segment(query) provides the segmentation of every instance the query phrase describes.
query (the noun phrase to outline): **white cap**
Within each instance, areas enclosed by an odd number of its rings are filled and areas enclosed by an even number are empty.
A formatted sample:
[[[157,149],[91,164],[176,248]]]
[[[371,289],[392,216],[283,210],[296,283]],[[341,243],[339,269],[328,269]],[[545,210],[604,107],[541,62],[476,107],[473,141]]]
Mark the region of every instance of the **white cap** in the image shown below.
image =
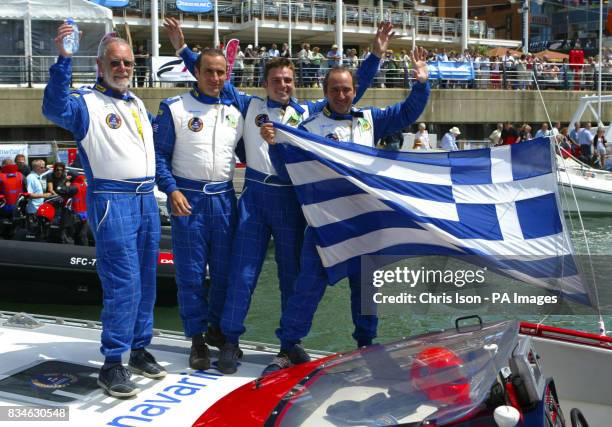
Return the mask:
[[[456,127],[452,127],[449,131],[451,133],[456,134],[454,135],[459,135],[461,134],[460,130]]]
[[[247,49],[253,49],[253,45],[252,44],[248,44],[247,47]]]

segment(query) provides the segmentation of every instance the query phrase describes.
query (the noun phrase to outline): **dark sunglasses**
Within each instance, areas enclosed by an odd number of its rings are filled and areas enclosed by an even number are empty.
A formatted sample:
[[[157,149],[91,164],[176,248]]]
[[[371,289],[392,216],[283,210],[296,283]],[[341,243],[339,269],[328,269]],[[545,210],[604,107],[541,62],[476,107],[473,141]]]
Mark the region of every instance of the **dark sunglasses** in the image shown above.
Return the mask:
[[[112,60],[111,62],[110,60],[110,65],[114,68],[116,68],[120,66],[122,63],[125,68],[130,68],[134,66],[134,62],[129,60]]]

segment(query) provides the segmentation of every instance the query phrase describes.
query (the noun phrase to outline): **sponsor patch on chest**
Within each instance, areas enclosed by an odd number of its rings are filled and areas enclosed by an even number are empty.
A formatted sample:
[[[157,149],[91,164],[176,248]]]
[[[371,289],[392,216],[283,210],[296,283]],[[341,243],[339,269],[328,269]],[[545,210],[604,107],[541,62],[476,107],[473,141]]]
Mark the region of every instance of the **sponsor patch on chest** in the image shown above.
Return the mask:
[[[195,132],[199,132],[204,128],[204,124],[202,120],[198,117],[192,117],[189,121],[187,126],[191,131]]]
[[[108,126],[112,129],[116,129],[120,128],[122,124],[122,120],[120,116],[114,113],[109,113],[106,117],[105,121],[107,125]]]
[[[260,127],[265,123],[269,121],[269,118],[267,114],[260,114],[255,117],[255,122],[256,126]]]

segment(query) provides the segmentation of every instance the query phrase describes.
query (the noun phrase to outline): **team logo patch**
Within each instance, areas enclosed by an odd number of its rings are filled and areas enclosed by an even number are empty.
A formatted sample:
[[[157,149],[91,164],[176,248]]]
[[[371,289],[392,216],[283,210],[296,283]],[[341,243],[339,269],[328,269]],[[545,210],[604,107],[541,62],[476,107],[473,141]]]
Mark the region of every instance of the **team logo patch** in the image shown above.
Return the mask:
[[[301,116],[296,113],[293,113],[288,120],[287,123],[290,126],[296,126],[300,123],[301,119]]]
[[[114,113],[111,113],[106,116],[106,123],[110,128],[114,129],[118,129],[122,125],[122,121],[121,117]]]
[[[236,116],[231,115],[227,115],[226,118],[226,120],[228,124],[231,128],[235,129],[237,128],[238,120],[236,117]]]
[[[339,140],[338,136],[333,133],[330,133],[326,135],[325,138],[334,140],[335,141],[339,141]]]
[[[370,124],[367,120],[363,118],[359,118],[358,121],[359,125],[362,130],[367,131],[371,129],[371,125]]]
[[[77,377],[73,375],[64,373],[46,373],[37,375],[31,379],[31,383],[35,386],[40,388],[51,389],[59,389],[64,388],[77,381]]]
[[[202,130],[204,126],[203,121],[198,117],[194,117],[189,120],[188,124],[188,128],[192,131],[194,132],[198,132]]]
[[[256,116],[255,120],[255,124],[259,127],[260,127],[265,123],[269,121],[269,118],[267,114],[260,114]]]

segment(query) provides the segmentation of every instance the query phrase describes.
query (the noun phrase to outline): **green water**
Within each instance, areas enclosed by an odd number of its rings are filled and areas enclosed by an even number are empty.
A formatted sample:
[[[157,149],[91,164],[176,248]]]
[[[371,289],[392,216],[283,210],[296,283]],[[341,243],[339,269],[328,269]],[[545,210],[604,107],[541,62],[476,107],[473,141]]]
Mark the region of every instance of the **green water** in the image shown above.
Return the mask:
[[[340,351],[352,348],[354,344],[351,335],[353,327],[350,314],[349,291],[347,282],[343,281],[334,287],[329,287],[315,317],[313,327],[305,342],[306,347],[330,351]],[[248,340],[272,343],[278,343],[274,332],[278,325],[280,302],[276,276],[276,266],[273,259],[273,251],[269,250],[246,323],[247,331],[243,338]],[[446,315],[412,315],[407,309],[404,314],[381,314],[378,341],[383,342],[409,335],[453,326],[454,317]],[[21,304],[0,302],[0,309],[96,320],[99,319],[100,307],[82,305]],[[608,255],[612,254],[612,219],[608,217],[585,218],[585,228],[592,253]],[[596,332],[598,327],[596,316],[549,316],[544,323]],[[182,330],[177,307],[158,307],[155,311],[155,327],[173,330]],[[581,232],[575,231],[572,236],[577,252],[584,253],[585,247]],[[521,316],[521,320],[540,321],[540,316]],[[486,315],[484,321],[510,317]],[[606,316],[607,329],[612,329],[612,316]],[[599,283],[599,287],[607,287],[610,283]]]

